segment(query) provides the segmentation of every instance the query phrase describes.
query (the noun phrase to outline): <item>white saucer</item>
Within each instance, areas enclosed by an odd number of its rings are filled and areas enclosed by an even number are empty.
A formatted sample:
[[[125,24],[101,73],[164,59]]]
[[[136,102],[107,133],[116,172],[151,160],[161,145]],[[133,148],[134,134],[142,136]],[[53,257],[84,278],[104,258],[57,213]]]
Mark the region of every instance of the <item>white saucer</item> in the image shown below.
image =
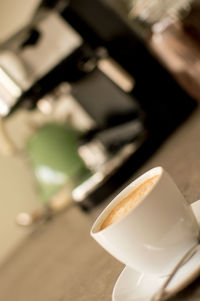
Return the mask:
[[[153,277],[149,275],[145,275],[138,272],[126,266],[120,275],[115,285],[112,296],[112,301],[149,301],[162,285],[166,279],[165,277]],[[183,265],[174,277],[170,283],[167,289],[167,296],[169,297],[175,294],[192,282],[196,278],[200,275],[200,250]],[[195,202],[191,206],[200,226],[200,200]]]

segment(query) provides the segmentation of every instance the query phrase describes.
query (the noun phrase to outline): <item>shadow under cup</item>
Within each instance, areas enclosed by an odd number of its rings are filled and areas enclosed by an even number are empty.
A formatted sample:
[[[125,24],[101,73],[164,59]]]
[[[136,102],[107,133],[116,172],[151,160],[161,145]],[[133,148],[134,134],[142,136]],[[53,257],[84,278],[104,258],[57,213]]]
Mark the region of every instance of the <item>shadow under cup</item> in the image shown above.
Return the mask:
[[[189,249],[198,243],[199,235],[199,227],[191,208],[182,195],[176,185],[166,171],[161,167],[157,167],[150,170],[135,180],[113,199],[96,220],[91,230],[91,236],[108,252],[117,259],[126,265],[140,272],[149,274],[162,275],[168,275],[179,261]],[[101,230],[101,225],[115,207],[126,197],[143,183],[158,174],[159,176],[156,182],[151,188],[145,196],[145,194],[127,214],[114,223]]]

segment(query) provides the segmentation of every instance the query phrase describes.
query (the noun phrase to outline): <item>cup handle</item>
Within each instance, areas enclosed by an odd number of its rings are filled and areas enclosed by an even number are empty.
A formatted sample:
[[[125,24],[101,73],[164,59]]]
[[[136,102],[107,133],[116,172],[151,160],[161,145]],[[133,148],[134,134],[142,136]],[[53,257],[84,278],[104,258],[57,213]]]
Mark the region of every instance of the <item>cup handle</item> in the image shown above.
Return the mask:
[[[151,299],[150,301],[160,301],[166,299],[167,295],[166,288],[182,265],[186,262],[199,250],[200,250],[200,242],[196,245],[195,245],[188,251],[186,253],[181,259],[172,271],[172,272],[162,286]]]
[[[166,289],[168,285],[171,281],[181,266],[193,256],[200,248],[200,240],[198,244],[193,246],[181,259],[175,267],[170,275],[159,290],[152,298],[151,301],[160,301],[166,298],[167,295],[166,290]],[[199,225],[200,227],[200,200],[197,200],[191,204],[191,208],[196,218]]]
[[[193,212],[193,213],[195,216],[200,227],[200,200],[198,200],[196,201],[191,204],[191,208]]]

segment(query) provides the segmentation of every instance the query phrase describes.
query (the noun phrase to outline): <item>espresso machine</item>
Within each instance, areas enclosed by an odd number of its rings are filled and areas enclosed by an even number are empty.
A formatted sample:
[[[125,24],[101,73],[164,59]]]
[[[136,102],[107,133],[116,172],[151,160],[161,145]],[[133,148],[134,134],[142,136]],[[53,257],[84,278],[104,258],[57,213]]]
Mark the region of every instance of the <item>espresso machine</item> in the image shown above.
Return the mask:
[[[59,118],[70,121],[75,128],[81,130],[81,135],[78,142],[78,154],[92,175],[72,189],[72,198],[81,208],[88,210],[100,202],[140,167],[172,132],[178,126],[186,119],[196,106],[196,101],[184,91],[172,76],[148,49],[143,35],[134,24],[130,25],[110,1],[102,0],[70,0],[47,0],[37,4],[29,21],[10,36],[2,41],[0,47],[0,112],[3,121],[21,108],[28,110],[38,109],[45,114],[53,110],[62,112]]]

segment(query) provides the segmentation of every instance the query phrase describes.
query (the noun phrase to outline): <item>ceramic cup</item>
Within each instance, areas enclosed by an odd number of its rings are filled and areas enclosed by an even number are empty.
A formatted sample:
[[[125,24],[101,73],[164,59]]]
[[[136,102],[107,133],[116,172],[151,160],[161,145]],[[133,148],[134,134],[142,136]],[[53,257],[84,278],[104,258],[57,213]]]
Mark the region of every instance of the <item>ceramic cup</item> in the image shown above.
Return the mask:
[[[100,215],[92,227],[91,232],[91,236],[106,250],[117,259],[126,265],[142,273],[161,276],[170,274],[173,268],[189,249],[198,243],[199,235],[199,227],[195,217],[190,207],[171,178],[162,167],[157,167],[150,170],[135,180],[116,196]],[[115,206],[141,184],[148,179],[159,174],[158,180],[148,193],[123,217],[113,224],[100,231],[102,223]]]

